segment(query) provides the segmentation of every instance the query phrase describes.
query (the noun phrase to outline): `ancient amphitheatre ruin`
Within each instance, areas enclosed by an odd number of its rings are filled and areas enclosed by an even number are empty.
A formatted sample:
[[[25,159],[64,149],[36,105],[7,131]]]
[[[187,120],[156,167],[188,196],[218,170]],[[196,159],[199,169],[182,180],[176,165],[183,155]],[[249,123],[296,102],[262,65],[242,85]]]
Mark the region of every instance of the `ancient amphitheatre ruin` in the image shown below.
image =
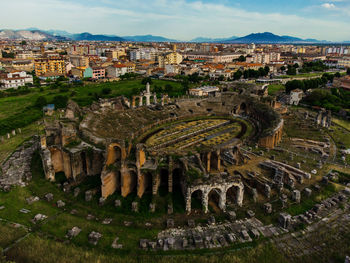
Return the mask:
[[[157,195],[159,186],[165,186],[168,192],[181,191],[185,200],[187,213],[191,213],[191,199],[200,198],[204,212],[208,213],[208,199],[214,199],[221,210],[225,211],[227,201],[242,207],[244,188],[244,183],[234,170],[253,158],[240,148],[247,143],[255,143],[262,147],[273,148],[282,140],[283,120],[275,110],[250,96],[228,92],[220,93],[213,97],[205,98],[184,98],[171,100],[164,94],[158,101],[155,94],[151,94],[149,83],[144,92],[130,101],[124,97],[102,100],[87,108],[79,108],[73,101],[69,104],[61,119],[55,122],[46,124],[45,134],[41,138],[42,156],[46,178],[54,182],[56,173],[63,172],[69,181],[82,182],[86,176],[101,174],[101,202],[117,191],[124,197],[135,191],[140,199],[146,193]],[[261,183],[260,187],[265,193],[270,186]]]

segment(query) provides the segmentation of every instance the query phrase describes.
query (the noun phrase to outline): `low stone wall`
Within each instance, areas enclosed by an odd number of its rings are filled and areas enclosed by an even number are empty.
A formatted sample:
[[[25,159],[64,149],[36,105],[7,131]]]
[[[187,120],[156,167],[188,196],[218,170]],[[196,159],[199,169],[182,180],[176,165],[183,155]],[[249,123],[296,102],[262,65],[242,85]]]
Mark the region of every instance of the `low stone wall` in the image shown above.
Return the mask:
[[[25,181],[31,180],[32,176],[30,168],[32,157],[34,153],[39,147],[39,137],[35,136],[32,139],[24,143],[1,165],[0,188],[5,188],[9,186],[16,185],[26,185]]]

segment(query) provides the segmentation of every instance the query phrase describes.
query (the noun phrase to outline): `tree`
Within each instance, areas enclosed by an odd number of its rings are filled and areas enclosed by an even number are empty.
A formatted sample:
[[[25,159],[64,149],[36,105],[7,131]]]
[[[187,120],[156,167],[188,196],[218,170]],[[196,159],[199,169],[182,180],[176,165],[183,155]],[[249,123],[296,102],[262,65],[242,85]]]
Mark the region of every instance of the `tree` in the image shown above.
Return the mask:
[[[242,76],[242,72],[239,70],[235,72],[233,76],[234,80],[239,80]]]
[[[280,69],[281,71],[285,71],[286,69],[285,65],[284,67],[283,65]]]
[[[350,68],[348,68],[347,71],[347,75],[350,75]]]
[[[152,84],[152,79],[149,77],[145,77],[147,78],[143,78],[141,82],[143,85],[146,85],[147,83]]]
[[[41,108],[48,104],[46,98],[43,96],[39,96],[36,101],[34,105],[36,108]]]
[[[341,77],[340,73],[338,72],[336,72],[334,76],[334,77],[339,78]]]
[[[296,75],[296,68],[289,65],[288,67],[287,74],[288,75]]]
[[[286,93],[288,94],[293,90],[298,89],[305,90],[305,85],[303,81],[297,80],[291,80],[293,81],[288,81],[286,84]]]
[[[67,96],[59,95],[58,95],[53,98],[52,104],[54,104],[56,108],[65,108],[67,106],[68,98]]]
[[[106,87],[102,89],[102,93],[103,95],[107,95],[111,93],[111,88]]]
[[[297,63],[296,63],[292,66],[295,68],[299,68],[299,64]]]
[[[245,62],[246,61],[246,57],[242,55],[237,59],[239,62]]]
[[[27,45],[27,43],[24,39],[22,42],[21,40],[21,45]]]

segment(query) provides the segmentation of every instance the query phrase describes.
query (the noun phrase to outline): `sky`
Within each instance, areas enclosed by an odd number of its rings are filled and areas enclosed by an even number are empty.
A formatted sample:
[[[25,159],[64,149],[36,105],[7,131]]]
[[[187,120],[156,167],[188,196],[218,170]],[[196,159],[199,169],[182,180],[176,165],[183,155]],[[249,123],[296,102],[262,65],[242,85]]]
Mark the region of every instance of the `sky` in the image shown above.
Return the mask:
[[[179,40],[190,40],[196,37],[219,37],[244,36],[251,33],[264,32],[270,32],[280,35],[287,35],[304,38],[314,38],[319,40],[340,41],[350,41],[350,0],[152,0],[22,0],[0,0],[1,13],[0,24],[0,29],[22,29],[35,27],[44,30],[63,30],[73,33],[89,32],[95,34],[111,34],[120,36],[153,34]]]

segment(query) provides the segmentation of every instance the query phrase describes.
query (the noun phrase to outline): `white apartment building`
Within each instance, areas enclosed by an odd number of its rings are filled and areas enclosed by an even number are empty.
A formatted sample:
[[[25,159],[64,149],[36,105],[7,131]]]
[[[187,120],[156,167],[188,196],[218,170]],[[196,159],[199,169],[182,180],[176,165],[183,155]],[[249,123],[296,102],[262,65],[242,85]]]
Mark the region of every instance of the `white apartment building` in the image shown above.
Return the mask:
[[[22,72],[18,72],[8,73],[5,78],[0,79],[0,82],[3,84],[0,88],[3,89],[15,88],[16,89],[21,86],[25,86],[25,84],[33,84],[33,79],[32,75],[28,75],[25,71],[20,71]]]

